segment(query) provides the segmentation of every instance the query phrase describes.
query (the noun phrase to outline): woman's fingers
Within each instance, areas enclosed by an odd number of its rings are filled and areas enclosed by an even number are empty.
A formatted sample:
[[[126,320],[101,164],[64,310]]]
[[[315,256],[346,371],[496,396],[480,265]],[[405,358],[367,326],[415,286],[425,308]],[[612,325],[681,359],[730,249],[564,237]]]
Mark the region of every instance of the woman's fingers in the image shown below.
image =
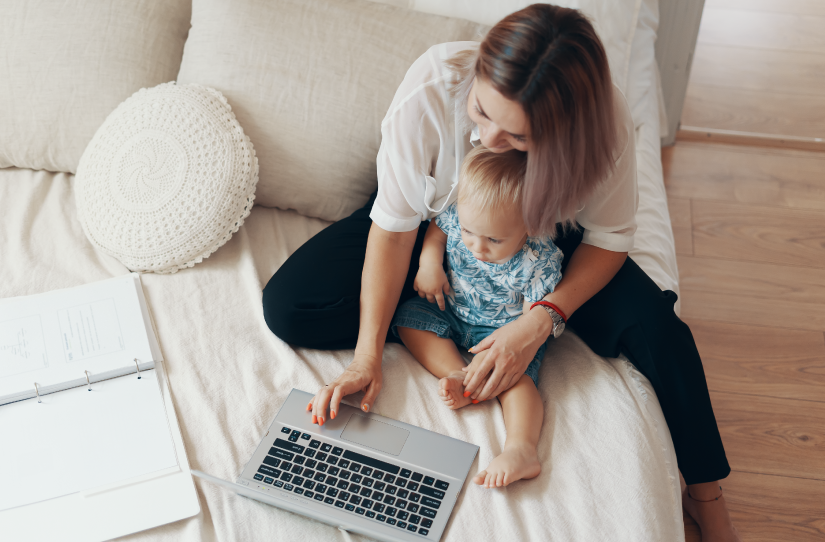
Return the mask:
[[[470,349],[470,352],[475,353],[479,353],[492,347],[495,342],[495,331],[493,333],[481,341]]]
[[[497,389],[499,383],[504,380],[509,381],[509,377],[505,379],[505,374],[499,367],[495,367],[484,385],[478,387],[480,388],[478,392],[474,394],[473,398],[479,401],[484,401],[491,397],[497,396],[490,394]]]
[[[340,407],[340,402],[344,395],[343,390],[343,386],[339,385],[335,385],[333,392],[331,396],[330,405],[330,419],[334,420]]]
[[[380,392],[382,385],[380,381],[373,380],[368,387],[365,395],[361,403],[361,409],[365,412],[369,412],[372,408],[374,404],[375,400]]]
[[[467,397],[474,393],[493,367],[490,356],[477,356],[473,361],[466,377],[465,378],[465,391],[464,396]]]
[[[332,394],[331,386],[326,386],[318,392],[313,403],[314,405],[313,414],[316,418],[316,423],[323,425],[327,418],[326,413],[328,404]]]

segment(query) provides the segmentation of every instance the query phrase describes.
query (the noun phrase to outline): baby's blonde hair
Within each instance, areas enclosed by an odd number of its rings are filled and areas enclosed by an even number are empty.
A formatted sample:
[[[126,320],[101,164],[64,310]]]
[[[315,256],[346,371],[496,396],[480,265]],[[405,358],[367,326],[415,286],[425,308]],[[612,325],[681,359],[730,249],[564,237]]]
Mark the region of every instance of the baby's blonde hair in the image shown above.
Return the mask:
[[[513,149],[503,153],[496,153],[483,146],[477,146],[467,154],[462,165],[458,190],[458,201],[474,204],[484,209],[505,209],[514,208],[521,212],[522,196],[522,185],[525,177],[527,164],[527,154]]]

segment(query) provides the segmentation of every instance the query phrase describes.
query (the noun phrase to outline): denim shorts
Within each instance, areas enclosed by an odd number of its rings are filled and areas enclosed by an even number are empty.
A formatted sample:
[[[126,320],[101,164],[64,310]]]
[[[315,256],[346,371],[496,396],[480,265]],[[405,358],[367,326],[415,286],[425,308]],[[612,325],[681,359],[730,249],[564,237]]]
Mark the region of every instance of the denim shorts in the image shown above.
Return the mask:
[[[405,302],[397,309],[391,324],[391,329],[394,335],[400,338],[397,328],[403,327],[435,333],[438,337],[452,339],[458,347],[467,350],[480,342],[495,331],[497,327],[468,324],[455,315],[447,304],[445,311],[441,311],[437,304],[429,303],[426,299],[415,297]],[[543,343],[524,373],[538,386],[538,373],[547,345]]]

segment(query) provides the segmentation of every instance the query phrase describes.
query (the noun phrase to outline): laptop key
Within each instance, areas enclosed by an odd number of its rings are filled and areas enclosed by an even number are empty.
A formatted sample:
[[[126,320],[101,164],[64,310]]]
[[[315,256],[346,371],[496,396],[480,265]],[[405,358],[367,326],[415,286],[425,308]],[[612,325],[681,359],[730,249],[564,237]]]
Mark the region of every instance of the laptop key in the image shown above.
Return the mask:
[[[312,459],[311,459],[305,463],[305,465],[306,467],[315,469],[318,463],[316,460]]]
[[[360,494],[361,496],[368,497],[371,495],[372,492],[373,491],[366,487],[361,489]]]
[[[301,439],[305,440],[309,440],[311,437],[311,435],[307,433],[303,433],[301,436]]]
[[[409,491],[405,489],[403,489],[398,491],[398,497],[401,498],[405,499],[408,497],[409,493]]]
[[[383,522],[387,520],[387,518],[385,515],[381,514],[379,514],[376,519],[379,521]]]
[[[295,464],[304,465],[306,458],[305,456],[297,456],[294,458],[294,462]]]
[[[289,436],[288,439],[291,442],[297,442],[299,438],[299,435],[298,435],[293,434]]]
[[[364,508],[359,507],[357,508],[356,508],[355,512],[360,515],[364,515],[366,511]]]
[[[354,476],[353,474],[351,481],[354,483],[358,484],[362,483],[363,478],[363,476],[359,474],[355,474]],[[363,483],[364,483],[365,486],[366,484],[366,479]],[[370,481],[370,486],[372,482],[373,481]]]
[[[291,433],[291,429],[287,427],[283,427],[281,430],[281,432],[285,434],[289,434]]]
[[[332,475],[337,476],[340,471],[339,467],[331,467],[328,471],[330,475]]]
[[[321,446],[321,451],[324,452],[329,452],[332,448],[332,446],[331,445],[327,443],[323,443]]]
[[[410,482],[407,486],[407,490],[408,489],[413,492],[417,491],[419,487],[419,484],[414,482]]]
[[[315,485],[315,482],[311,480],[306,480],[303,485],[304,488],[309,489],[314,489]]]
[[[335,488],[333,487],[329,487],[326,492],[327,495],[331,497],[336,497],[339,491]]]
[[[395,504],[394,503],[395,501],[395,497],[390,495],[387,495],[383,500],[383,502],[389,505]]]
[[[404,520],[408,519],[409,515],[410,514],[406,511],[399,511],[398,514],[398,519]]]
[[[317,483],[315,490],[320,493],[325,493],[328,488],[328,486],[319,483],[318,485]]]
[[[395,482],[395,486],[396,485],[401,488],[403,488],[405,487],[407,482],[406,480],[402,478],[398,478]]]
[[[429,533],[428,529],[423,528],[419,528],[418,531],[418,533],[424,536],[427,536]]]
[[[299,487],[295,487],[294,492],[295,493],[300,495],[303,494],[304,490],[303,488]]]
[[[340,478],[344,479],[349,480],[352,474],[350,471],[345,471],[347,470],[343,471],[339,474],[339,475]]]
[[[370,475],[377,480],[381,480],[383,476],[383,472],[376,470]]]
[[[421,501],[422,505],[437,509],[440,507],[440,501],[435,500],[428,497],[424,496]]]
[[[393,495],[395,495],[397,491],[397,487],[393,486],[388,486],[386,489],[386,493]]]
[[[305,490],[303,494],[304,496],[305,497],[310,499],[314,498],[315,494],[314,492],[309,490]]]
[[[381,503],[377,503],[379,504],[375,504],[373,508],[376,512],[381,513],[385,510],[386,507],[387,506]]]
[[[335,506],[339,508],[344,508],[345,504],[343,501],[338,500],[336,501],[335,502]]]
[[[328,465],[324,463],[319,463],[315,468],[319,471],[325,473],[327,470],[328,469]]]
[[[449,483],[446,482],[441,480],[437,480],[435,483],[435,487],[439,489],[444,490],[446,491],[449,487]]]
[[[397,509],[390,506],[386,508],[386,515],[391,516],[389,517],[394,517],[397,512]]]
[[[418,503],[421,497],[421,495],[416,493],[414,493],[409,496],[409,500],[413,502]]]
[[[395,504],[396,507],[403,510],[404,509],[407,507],[407,501],[401,500],[397,500]]]
[[[325,481],[325,483],[331,486],[335,486],[337,484],[338,480],[338,479],[330,475],[328,475]]]
[[[317,453],[315,457],[318,461],[325,461],[328,456],[328,454],[324,453]]]
[[[268,454],[282,460],[289,461],[293,459],[294,453],[278,448],[271,448]]]
[[[351,504],[346,504],[345,507],[346,510],[351,512],[355,510],[355,505]]]
[[[432,510],[431,509],[422,507],[420,511],[422,516],[425,516],[431,518],[435,518],[436,516],[436,511]]]
[[[431,519],[423,519],[422,524],[423,527],[429,528],[431,527],[433,523]]]
[[[335,503],[335,499],[331,497],[326,497],[323,502],[327,504],[333,504]]]
[[[348,488],[349,484],[350,483],[344,480],[340,480],[339,482],[338,480],[337,487],[340,489],[346,490]]]
[[[377,459],[354,452],[350,450],[346,450],[343,455],[344,458],[362,463],[371,467],[383,470],[392,474],[396,474],[400,471],[400,467]]]
[[[276,480],[274,484],[275,486],[276,487],[281,488],[284,486],[284,482],[280,480]]]
[[[416,525],[420,523],[421,518],[422,517],[414,514],[410,516],[409,521],[411,523]]]
[[[296,487],[291,484],[286,484],[285,483],[284,488],[287,491],[291,491]]]
[[[398,527],[402,529],[406,529],[407,525],[407,523],[403,521],[398,521],[397,526]]]
[[[367,487],[373,487],[375,481],[369,478],[363,481],[363,485]]]
[[[299,476],[295,476],[292,481],[293,484],[298,485],[303,485],[303,484],[305,480],[303,477]]]
[[[386,487],[386,484],[383,482],[379,482],[375,483],[375,490],[378,491],[384,491]]]
[[[306,478],[312,479],[315,475],[315,471],[314,471],[309,468],[305,468],[302,472],[302,476]]]
[[[316,452],[314,449],[308,448],[304,451],[304,455],[308,457],[308,458],[312,458],[315,456]]]
[[[258,472],[262,474],[267,475],[275,476],[276,469],[266,465],[262,465],[258,468]]]
[[[390,484],[394,483],[396,478],[394,475],[388,475],[390,474],[383,476],[383,480],[387,483]]]
[[[284,450],[296,453],[303,453],[305,447],[299,444],[288,442],[278,438],[273,445],[276,448],[284,449]]]
[[[360,505],[363,498],[357,495],[353,495],[349,498],[349,502],[354,504],[356,505]]]
[[[303,471],[303,467],[300,465],[293,465],[292,469],[291,467],[291,472],[294,474],[299,474]]]
[[[364,467],[361,472],[362,475],[367,476],[371,475],[373,471],[374,470],[370,467]]]
[[[255,474],[254,477],[254,479],[258,481],[262,481],[264,480],[264,476],[260,474]]]
[[[362,489],[361,486],[355,484],[351,484],[349,487],[349,491],[353,493],[360,493],[361,489]]]
[[[376,513],[375,512],[370,510],[366,512],[366,517],[371,518],[371,519],[376,517]]]
[[[362,502],[362,506],[368,509],[372,508],[374,501],[365,498]]]
[[[353,462],[350,466],[349,469],[350,470],[356,473],[357,473],[360,471],[361,467],[361,465]]]
[[[425,477],[424,478],[424,484],[429,485],[433,485],[435,481],[435,480],[433,477],[427,476]]]
[[[387,518],[386,523],[390,525],[395,525],[397,522],[397,520],[393,518],[389,517],[391,518]]]
[[[323,502],[324,498],[323,494],[321,493],[316,493],[313,498],[314,498],[314,500]]]
[[[277,467],[281,464],[281,460],[274,457],[268,456],[267,456],[263,459],[263,463],[264,463],[273,467]]]
[[[281,465],[281,469],[288,472],[292,467],[292,464],[287,462],[283,462]]]
[[[411,503],[407,506],[407,510],[411,512],[412,513],[414,513],[418,512],[419,506],[419,505],[412,503]]]
[[[292,430],[291,435],[293,435],[300,436],[301,432],[301,431],[297,430]]]
[[[290,482],[292,478],[292,474],[291,474],[287,472],[283,472],[280,478],[282,480],[286,482]]]
[[[309,444],[310,447],[314,449],[318,449],[321,443],[317,440],[312,440]]]
[[[440,500],[444,498],[445,492],[440,490],[425,486],[420,487],[420,493]]]
[[[318,482],[325,480],[326,476],[324,473],[323,473],[320,472],[315,474],[314,479],[316,481],[320,481]]]
[[[414,472],[411,477],[414,482],[421,482],[423,475],[420,473]]]
[[[402,469],[400,472],[400,476],[405,478],[409,478],[412,473],[412,471],[408,469]]]
[[[327,460],[326,459],[327,463],[328,463],[332,465],[336,465],[338,461],[338,458],[334,456],[329,456]]]
[[[406,527],[406,529],[409,531],[414,533],[417,529],[417,527],[411,524]]]
[[[384,494],[376,491],[372,493],[372,498],[377,501],[382,501],[384,497]]]
[[[338,464],[342,469],[345,469],[349,467],[350,463],[350,461],[343,459],[342,458]]]

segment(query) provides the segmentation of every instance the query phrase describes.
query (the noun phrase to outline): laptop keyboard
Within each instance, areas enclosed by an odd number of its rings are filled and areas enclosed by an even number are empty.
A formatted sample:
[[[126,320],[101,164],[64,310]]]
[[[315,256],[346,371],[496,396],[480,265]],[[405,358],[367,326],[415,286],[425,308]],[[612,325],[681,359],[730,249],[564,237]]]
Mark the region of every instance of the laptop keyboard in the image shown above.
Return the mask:
[[[322,441],[298,430],[282,427],[283,437],[276,439],[254,476],[255,480],[275,487],[409,532],[427,536],[440,507],[450,483],[368,456]]]

